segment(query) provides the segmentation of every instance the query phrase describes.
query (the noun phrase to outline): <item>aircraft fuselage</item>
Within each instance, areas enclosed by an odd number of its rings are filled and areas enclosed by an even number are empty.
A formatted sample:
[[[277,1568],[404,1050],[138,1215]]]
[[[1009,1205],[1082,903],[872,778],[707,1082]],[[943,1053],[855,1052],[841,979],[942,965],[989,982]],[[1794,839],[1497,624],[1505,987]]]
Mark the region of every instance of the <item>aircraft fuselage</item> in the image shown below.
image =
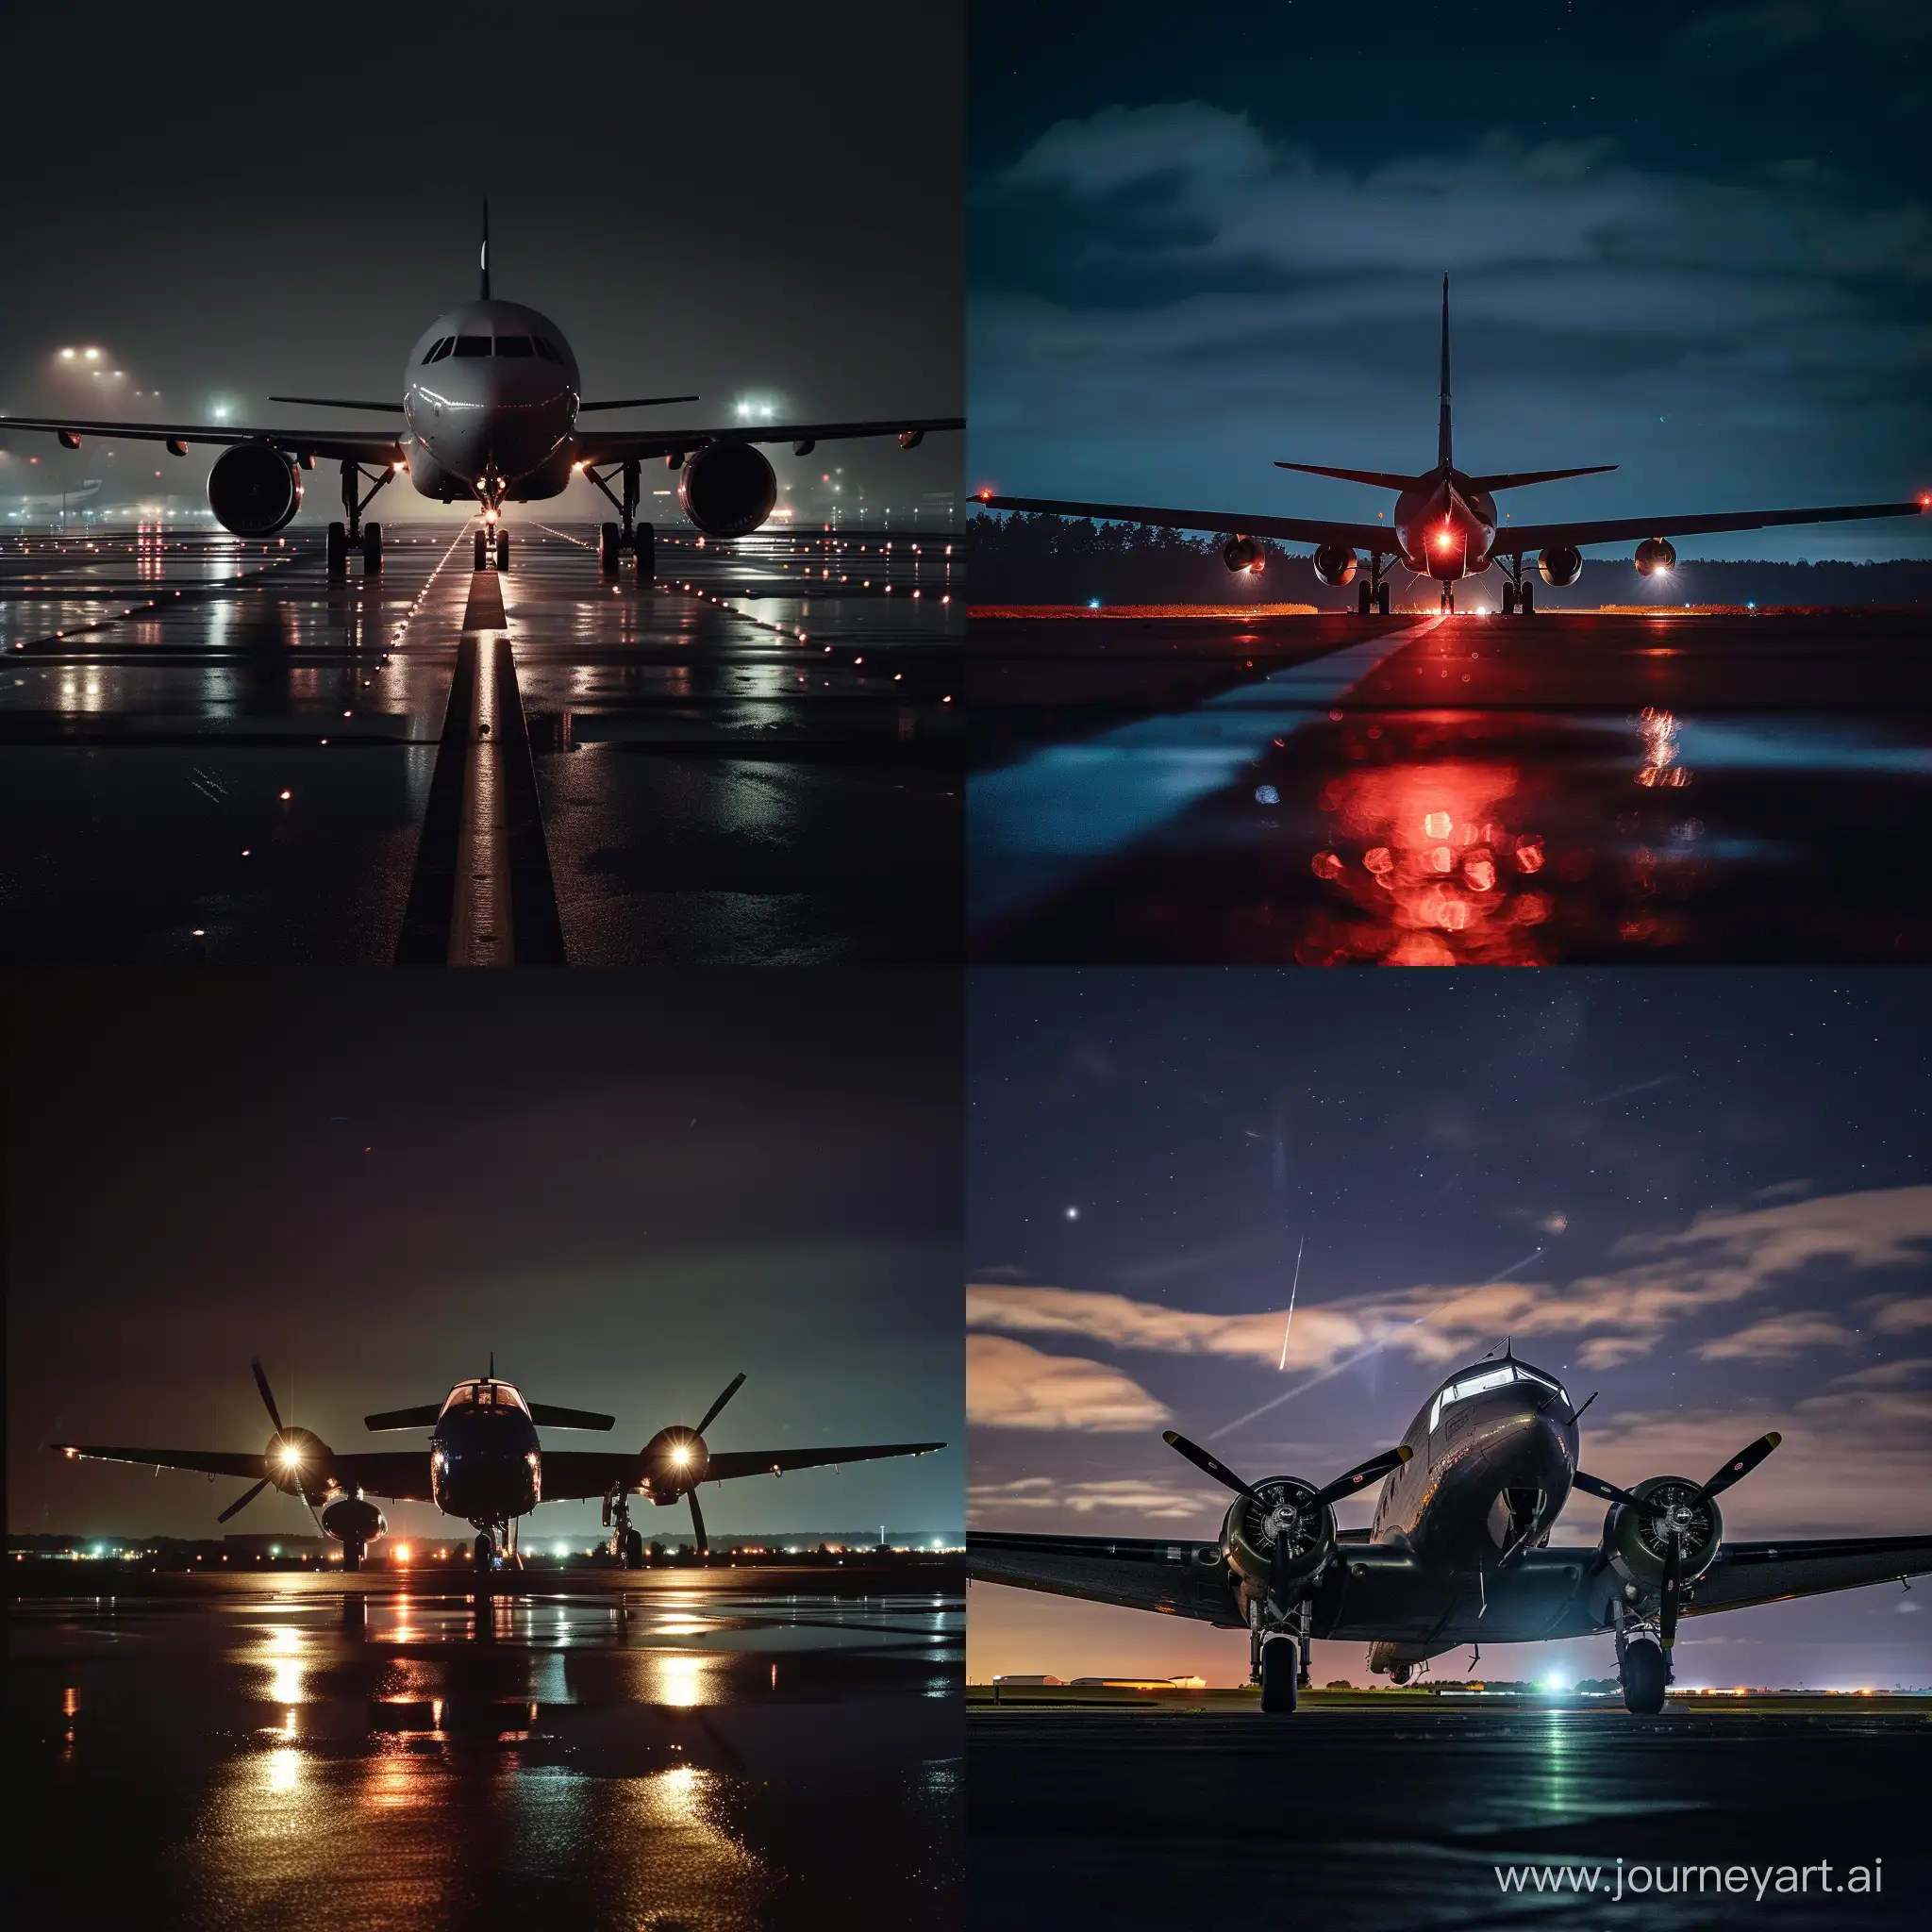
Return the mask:
[[[462,1403],[453,1398],[437,1422],[430,1439],[432,1500],[443,1513],[482,1525],[505,1524],[534,1509],[541,1499],[541,1452],[535,1425],[520,1401],[493,1399],[504,1385],[471,1385]]]
[[[1497,530],[1497,509],[1491,493],[1473,487],[1471,479],[1458,471],[1438,469],[1424,480],[1424,487],[1400,492],[1392,525],[1407,569],[1446,583],[1487,571]]]

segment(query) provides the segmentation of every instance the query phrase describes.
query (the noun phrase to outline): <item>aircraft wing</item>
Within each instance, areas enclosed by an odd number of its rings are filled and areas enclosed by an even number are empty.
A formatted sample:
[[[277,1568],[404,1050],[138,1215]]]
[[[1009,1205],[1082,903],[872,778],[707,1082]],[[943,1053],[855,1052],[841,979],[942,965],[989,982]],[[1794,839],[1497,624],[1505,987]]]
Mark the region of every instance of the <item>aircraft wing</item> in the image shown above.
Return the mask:
[[[918,439],[927,433],[963,429],[964,418],[907,418],[881,421],[814,425],[734,425],[719,427],[680,430],[576,430],[573,443],[578,458],[594,464],[675,456],[697,450],[717,441],[808,444],[822,441],[885,436]]]
[[[266,428],[229,425],[175,425],[116,422],[74,418],[0,416],[0,435],[15,429],[97,437],[108,441],[178,441],[224,445],[263,441],[293,454],[386,464],[403,460],[403,449],[395,432],[383,430],[355,431]]]
[[[802,1469],[929,1453],[946,1445],[938,1441],[922,1443],[711,1453],[704,1480],[709,1482]],[[545,1451],[541,1458],[543,1499],[548,1500],[598,1498],[619,1488],[635,1486],[640,1478],[640,1452]]]
[[[1129,523],[1194,531],[1274,538],[1288,542],[1322,544],[1336,543],[1392,556],[1400,554],[1392,532],[1388,526],[1214,511],[1183,510],[984,494],[972,500],[992,509],[1053,514],[1072,518]]]
[[[1698,1581],[1685,1614],[1694,1615],[1858,1587],[1932,1572],[1932,1536],[1806,1540],[1723,1544],[1711,1569]]]
[[[165,1468],[258,1480],[268,1474],[266,1459],[260,1452],[216,1452],[90,1445],[53,1444],[57,1452],[72,1458],[110,1460],[155,1468]]]
[[[371,1494],[389,1500],[433,1501],[428,1450],[425,1450],[333,1453],[330,1467],[337,1480],[349,1489],[360,1488]]]
[[[1726,513],[1704,516],[1660,517],[1520,526],[1507,524],[1498,531],[1491,554],[1515,555],[1556,545],[1581,547],[1597,543],[1811,524],[1924,514],[1929,504],[1922,502]]]
[[[1228,1627],[1241,1627],[1241,1617],[1220,1563],[1207,1569],[1192,1561],[1196,1541],[968,1532],[967,1571],[969,1578],[1135,1608],[1184,1616]]]

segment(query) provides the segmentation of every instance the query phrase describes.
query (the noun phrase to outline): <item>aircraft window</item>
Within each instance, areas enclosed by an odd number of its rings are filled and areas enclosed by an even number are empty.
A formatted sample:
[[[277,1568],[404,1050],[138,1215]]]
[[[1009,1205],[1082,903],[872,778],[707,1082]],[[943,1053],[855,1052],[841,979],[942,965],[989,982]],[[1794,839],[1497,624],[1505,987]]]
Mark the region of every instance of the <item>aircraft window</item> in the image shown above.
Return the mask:
[[[442,338],[433,344],[423,359],[425,364],[439,360],[449,353],[454,338]]]
[[[473,357],[489,357],[491,352],[491,337],[485,336],[458,335],[455,339],[454,355],[458,358]]]
[[[1470,1377],[1452,1385],[1439,1393],[1432,1407],[1429,1426],[1434,1429],[1442,1411],[1457,1402],[1478,1393],[1507,1384],[1516,1378],[1517,1373],[1512,1364],[1505,1366]]]
[[[519,335],[500,335],[495,338],[495,352],[498,357],[509,357],[529,358],[534,354],[530,337]]]
[[[538,336],[532,339],[539,356],[555,363],[561,363],[561,358],[556,347],[545,338]]]

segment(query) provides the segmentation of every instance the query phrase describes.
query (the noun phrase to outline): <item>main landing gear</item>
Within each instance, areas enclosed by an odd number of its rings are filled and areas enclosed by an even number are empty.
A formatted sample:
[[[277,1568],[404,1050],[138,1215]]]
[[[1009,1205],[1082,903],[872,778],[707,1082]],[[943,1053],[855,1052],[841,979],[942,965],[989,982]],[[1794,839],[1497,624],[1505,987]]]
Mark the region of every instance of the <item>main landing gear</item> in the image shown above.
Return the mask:
[[[341,465],[341,497],[347,522],[330,524],[327,527],[325,551],[327,575],[332,578],[345,577],[350,549],[360,549],[365,575],[379,575],[382,561],[382,537],[379,524],[361,525],[361,513],[379,491],[391,482],[396,471],[388,465],[372,472],[354,459],[344,459]],[[365,482],[369,486],[365,494],[359,487]]]
[[[642,1536],[632,1525],[629,1511],[628,1491],[620,1491],[613,1496],[605,1497],[604,1523],[613,1530],[609,1552],[611,1558],[625,1570],[642,1568],[644,1552]]]
[[[345,1574],[356,1574],[359,1572],[365,1549],[361,1542],[352,1540],[344,1542],[342,1560]]]
[[[1390,588],[1380,574],[1381,556],[1372,552],[1369,560],[1369,575],[1357,586],[1357,614],[1363,616],[1377,613],[1385,617],[1390,614],[1391,601]]]
[[[1298,1687],[1306,1678],[1306,1665],[1302,1662],[1301,1648],[1291,1636],[1276,1635],[1266,1638],[1261,1643],[1259,1663],[1260,1707],[1264,1714],[1292,1713],[1297,1707]]]
[[[1647,1634],[1627,1638],[1620,1627],[1616,1638],[1619,1675],[1627,1711],[1636,1714],[1657,1714],[1664,1708],[1671,1674],[1670,1662],[1660,1644]]]
[[[1501,612],[1506,616],[1516,614],[1530,616],[1535,614],[1534,579],[1525,578],[1520,557],[1514,559],[1515,571],[1505,580],[1501,594]]]
[[[610,488],[607,475],[587,463],[582,474],[601,491],[620,513],[621,523],[606,523],[601,526],[599,552],[601,575],[609,579],[620,575],[624,553],[632,555],[639,585],[649,586],[655,574],[655,532],[652,525],[635,520],[641,497],[641,464],[632,459],[619,465],[623,492],[621,499]]]

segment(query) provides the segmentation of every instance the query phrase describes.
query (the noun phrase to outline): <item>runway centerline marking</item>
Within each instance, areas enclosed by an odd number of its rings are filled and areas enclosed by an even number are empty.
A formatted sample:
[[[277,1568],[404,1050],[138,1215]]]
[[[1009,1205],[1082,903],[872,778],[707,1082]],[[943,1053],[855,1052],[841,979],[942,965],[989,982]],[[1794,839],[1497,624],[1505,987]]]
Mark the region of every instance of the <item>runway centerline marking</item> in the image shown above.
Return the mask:
[[[1285,736],[1333,706],[1397,652],[1433,632],[1443,621],[1440,614],[1413,626],[1374,637],[1219,693],[1189,710],[1146,718],[1082,741],[1045,747],[1020,762],[971,779],[968,796],[969,923],[976,926],[1002,918],[1064,888],[1083,868],[1159,828],[1203,798],[1224,788],[1276,737]]]

